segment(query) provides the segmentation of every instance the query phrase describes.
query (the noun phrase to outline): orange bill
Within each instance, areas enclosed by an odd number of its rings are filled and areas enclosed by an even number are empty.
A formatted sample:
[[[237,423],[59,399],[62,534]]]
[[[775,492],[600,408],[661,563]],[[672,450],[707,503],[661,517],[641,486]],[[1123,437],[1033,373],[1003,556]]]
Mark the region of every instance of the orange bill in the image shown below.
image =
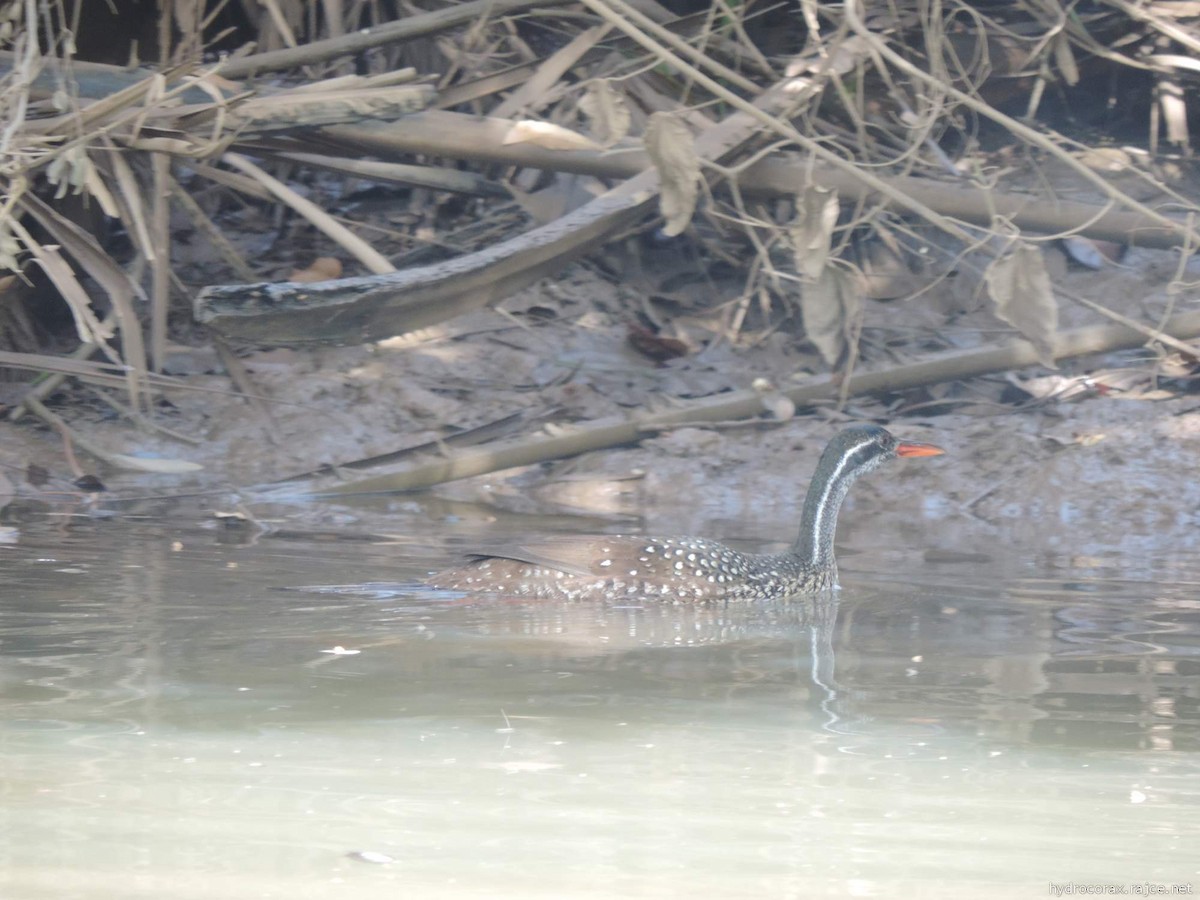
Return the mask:
[[[900,457],[925,457],[945,454],[945,450],[935,445],[927,443],[902,441],[896,445],[896,454]]]

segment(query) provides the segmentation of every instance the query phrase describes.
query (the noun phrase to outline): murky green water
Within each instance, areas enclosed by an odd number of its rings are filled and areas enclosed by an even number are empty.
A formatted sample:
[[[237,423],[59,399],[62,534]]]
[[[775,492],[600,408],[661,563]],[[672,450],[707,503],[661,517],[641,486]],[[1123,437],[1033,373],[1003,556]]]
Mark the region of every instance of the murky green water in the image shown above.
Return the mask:
[[[935,565],[910,556],[845,559],[839,605],[713,609],[448,601],[423,593],[285,591],[283,587],[411,580],[443,562],[409,543],[315,540],[283,534],[246,541],[192,526],[118,520],[57,528],[27,521],[17,542],[0,548],[0,896],[6,900],[126,898],[663,897],[1053,897],[1051,884],[1200,886],[1200,559],[1040,561]]]

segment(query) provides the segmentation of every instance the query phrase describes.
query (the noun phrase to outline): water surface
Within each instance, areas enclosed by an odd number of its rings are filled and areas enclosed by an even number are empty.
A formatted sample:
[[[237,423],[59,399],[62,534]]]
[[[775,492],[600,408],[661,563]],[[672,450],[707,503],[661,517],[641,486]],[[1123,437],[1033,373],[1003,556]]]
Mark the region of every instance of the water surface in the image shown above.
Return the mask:
[[[0,898],[122,898],[629,897],[1052,896],[1052,884],[1200,885],[1200,559],[1034,559],[934,564],[906,554],[845,558],[839,602],[722,608],[469,601],[413,590],[333,592],[281,588],[414,580],[439,563],[418,540],[388,544],[292,534],[239,537],[193,525],[122,519],[62,526],[26,521],[16,543],[0,547],[0,860]]]

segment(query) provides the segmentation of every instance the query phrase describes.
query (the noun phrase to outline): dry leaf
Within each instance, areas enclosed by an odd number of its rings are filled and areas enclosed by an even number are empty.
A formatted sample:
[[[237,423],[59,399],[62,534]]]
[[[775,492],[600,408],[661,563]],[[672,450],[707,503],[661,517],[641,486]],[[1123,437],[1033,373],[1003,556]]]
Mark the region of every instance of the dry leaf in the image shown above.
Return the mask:
[[[1059,70],[1068,86],[1076,86],[1080,79],[1079,71],[1072,51],[1070,41],[1066,33],[1060,32],[1054,42],[1053,50],[1056,64]]]
[[[102,493],[108,490],[104,483],[95,474],[85,474],[71,482],[74,486],[88,493]]]
[[[76,194],[81,193],[88,180],[89,172],[94,166],[84,147],[80,145],[68,148],[52,158],[45,170],[46,180],[57,187],[54,199],[61,199],[69,193]]]
[[[596,178],[560,172],[555,174],[549,185],[535,192],[526,192],[512,183],[506,185],[512,196],[526,213],[542,224],[553,221],[589,202],[604,192],[605,188]]]
[[[342,275],[343,267],[339,259],[332,257],[317,257],[307,268],[293,270],[288,277],[288,281],[305,283],[326,281],[337,279]]]
[[[752,384],[752,388],[759,394],[764,409],[775,419],[779,421],[789,421],[795,416],[796,408],[795,402],[780,392],[773,382],[766,378],[757,377]]]
[[[131,140],[127,145],[129,149],[147,152],[162,152],[179,156],[194,156],[198,154],[199,145],[192,141],[183,139],[163,137],[150,137]]]
[[[1189,141],[1189,127],[1187,117],[1187,104],[1184,90],[1181,84],[1172,78],[1161,77],[1159,81],[1158,90],[1158,102],[1166,128],[1166,137],[1168,142],[1186,147]]]
[[[794,418],[796,411],[796,403],[780,392],[762,396],[763,406],[773,419],[786,422]]]
[[[119,218],[120,212],[117,202],[111,193],[105,180],[98,172],[94,165],[88,171],[85,186],[86,192],[95,199],[106,216],[113,219]]]
[[[23,245],[1,219],[0,222],[0,270],[6,270],[18,273],[21,269],[21,264],[18,258],[23,251]]]
[[[360,237],[320,206],[269,174],[240,153],[226,152],[223,157],[223,162],[253,179],[265,188],[277,199],[289,206],[361,262],[367,269],[375,274],[389,274],[395,271],[395,266],[367,241]]]
[[[1041,364],[1054,369],[1054,348],[1058,319],[1057,308],[1050,281],[1040,249],[1030,244],[1021,243],[1013,252],[995,260],[989,265],[984,274],[989,293],[996,304],[995,314],[1001,319],[1016,328],[1036,348]]]
[[[504,136],[502,143],[506,145],[518,143],[527,143],[553,150],[586,150],[599,151],[603,149],[599,144],[584,136],[555,124],[530,120],[522,120],[512,124]]]
[[[682,121],[673,114],[658,112],[650,117],[644,137],[644,146],[660,177],[660,210],[666,222],[663,232],[669,237],[682,233],[690,222],[697,200],[700,175],[700,163],[694,147],[693,135]]]
[[[908,248],[902,245],[888,229],[876,226],[872,235],[856,245],[857,262],[864,275],[864,298],[876,300],[890,300],[913,295],[929,286],[936,279],[925,271],[920,253],[911,253]]]
[[[818,278],[826,267],[832,243],[832,235],[839,213],[839,201],[836,192],[809,185],[796,197],[796,218],[788,230],[795,257],[797,271],[811,280]]]
[[[831,49],[824,45],[799,57],[793,57],[788,63],[785,72],[788,79],[807,74],[820,74],[829,73],[844,76],[849,74],[870,58],[872,47],[868,40],[857,35],[850,35],[839,42]]]
[[[123,153],[111,147],[107,157],[120,193],[121,205],[126,214],[121,219],[135,244],[149,262],[155,259],[154,243],[151,238],[147,223],[148,209],[146,193],[141,187],[131,166]]]
[[[105,253],[96,238],[42,201],[33,193],[21,198],[20,204],[23,211],[34,217],[44,229],[57,239],[72,257],[100,286],[112,304],[120,324],[124,342],[123,359],[136,371],[145,371],[146,366],[139,325],[134,304],[134,300],[145,300],[145,293],[137,282]],[[88,328],[99,337],[98,343],[115,362],[119,358],[105,342],[113,336],[110,328],[93,324],[94,318],[84,313]]]
[[[689,346],[679,339],[661,335],[636,323],[630,323],[627,337],[629,344],[643,355],[656,362],[662,363],[669,360],[686,356],[689,352]]]
[[[1075,262],[1090,269],[1097,270],[1104,269],[1106,262],[1106,258],[1099,248],[1095,240],[1080,235],[1070,235],[1061,239],[1061,244],[1068,257]]]
[[[24,243],[32,258],[44,271],[72,313],[80,343],[93,344],[107,348],[107,341],[113,337],[113,331],[99,320],[91,306],[91,300],[72,268],[59,251],[57,245],[41,245],[16,222],[12,222],[12,226]],[[110,348],[109,357],[117,358]]]
[[[579,102],[580,109],[589,118],[591,130],[605,146],[611,146],[627,135],[631,122],[631,116],[622,94],[614,89],[611,79],[594,79],[588,83],[586,92]]]
[[[861,311],[862,299],[861,277],[857,270],[839,265],[825,267],[815,281],[802,286],[800,304],[806,337],[818,350],[829,365],[836,366],[848,349]]]
[[[1101,172],[1118,172],[1126,170],[1133,166],[1133,160],[1128,152],[1114,147],[1099,147],[1085,149],[1078,156],[1079,162],[1091,169]]]
[[[163,458],[137,457],[114,453],[106,455],[106,462],[126,470],[137,471],[159,474],[182,474],[202,470],[202,465],[186,460]]]

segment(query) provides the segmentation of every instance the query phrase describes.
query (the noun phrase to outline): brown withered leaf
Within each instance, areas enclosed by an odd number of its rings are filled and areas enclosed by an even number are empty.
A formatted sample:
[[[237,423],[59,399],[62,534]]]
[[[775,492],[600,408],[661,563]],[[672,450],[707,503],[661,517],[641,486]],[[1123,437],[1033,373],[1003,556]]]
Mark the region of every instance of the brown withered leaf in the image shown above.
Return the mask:
[[[665,220],[664,235],[673,236],[682,233],[690,222],[697,201],[700,176],[700,162],[696,153],[692,134],[683,121],[673,114],[658,112],[650,116],[644,138],[644,146],[659,175],[660,181],[660,210]]]
[[[592,131],[605,146],[611,146],[626,136],[631,125],[631,116],[622,93],[615,89],[610,79],[594,79],[588,83],[586,92],[579,102],[579,108],[588,117]]]
[[[111,453],[106,456],[104,461],[122,470],[174,475],[194,472],[204,469],[202,465],[184,459],[149,457],[136,457],[124,454]]]
[[[1054,349],[1058,320],[1057,306],[1041,250],[1032,244],[1019,243],[1014,251],[996,259],[985,269],[984,278],[990,295],[995,303],[995,315],[1018,330],[1036,349],[1041,363],[1049,368],[1055,368]]]
[[[788,230],[798,272],[810,279],[817,279],[826,267],[832,244],[832,235],[839,213],[839,202],[836,192],[809,185],[796,196],[796,218]]]
[[[106,492],[107,488],[99,478],[93,474],[86,474],[74,480],[73,485],[86,492],[91,493],[97,493]]]
[[[764,408],[777,421],[789,421],[796,415],[796,403],[780,392],[774,383],[768,379],[763,377],[754,378],[752,387],[759,395]]]
[[[343,266],[339,259],[335,257],[316,257],[307,268],[293,270],[289,275],[287,280],[292,282],[313,283],[337,279],[342,276]]]
[[[630,345],[645,356],[657,362],[661,363],[671,359],[683,357],[689,353],[689,347],[681,340],[659,334],[637,323],[629,323],[627,339]]]
[[[841,265],[826,265],[814,282],[802,285],[800,303],[806,337],[812,342],[830,366],[837,366],[848,350],[861,312],[863,287],[861,274],[857,269]]]
[[[1071,46],[1070,41],[1066,33],[1060,32],[1054,42],[1053,51],[1055,61],[1064,80],[1068,86],[1076,86],[1080,79],[1080,75]]]

